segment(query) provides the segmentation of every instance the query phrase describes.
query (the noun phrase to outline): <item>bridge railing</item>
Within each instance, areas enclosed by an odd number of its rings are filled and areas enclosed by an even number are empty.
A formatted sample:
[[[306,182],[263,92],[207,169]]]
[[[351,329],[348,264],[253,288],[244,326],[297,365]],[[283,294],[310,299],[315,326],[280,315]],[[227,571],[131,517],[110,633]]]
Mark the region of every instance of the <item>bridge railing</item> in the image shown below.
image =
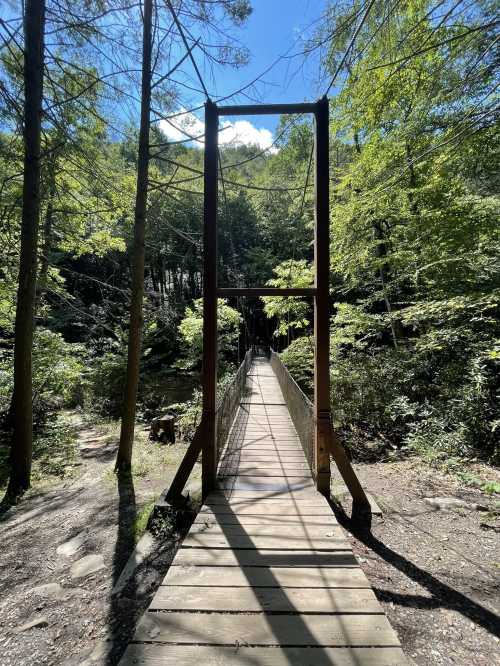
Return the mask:
[[[312,472],[314,472],[314,414],[312,402],[306,397],[285,366],[276,352],[271,351],[270,358],[271,365],[278,379],[279,384],[301,443],[308,464]]]
[[[251,365],[254,354],[253,347],[246,352],[244,359],[240,365],[234,378],[227,388],[218,403],[216,414],[217,461],[219,461],[225,446],[241,400],[245,393],[246,383],[246,378]]]
[[[253,347],[246,354],[234,378],[224,392],[218,403],[215,420],[217,439],[217,459],[219,460],[223,450],[236,414],[241,398],[244,394],[246,383],[246,379],[254,354]],[[180,496],[195,464],[201,452],[206,431],[206,419],[203,414],[201,420],[166,495],[166,499],[170,501],[174,500]]]
[[[276,352],[271,351],[270,362],[277,377],[285,400],[298,435],[313,477],[316,476],[314,454],[315,429],[316,425],[313,405],[301,390],[284,365]],[[369,501],[359,481],[348,457],[342,445],[329,425],[328,437],[329,441],[329,452],[332,456],[343,479],[353,498],[353,514],[358,511],[362,514],[369,515],[371,510]]]

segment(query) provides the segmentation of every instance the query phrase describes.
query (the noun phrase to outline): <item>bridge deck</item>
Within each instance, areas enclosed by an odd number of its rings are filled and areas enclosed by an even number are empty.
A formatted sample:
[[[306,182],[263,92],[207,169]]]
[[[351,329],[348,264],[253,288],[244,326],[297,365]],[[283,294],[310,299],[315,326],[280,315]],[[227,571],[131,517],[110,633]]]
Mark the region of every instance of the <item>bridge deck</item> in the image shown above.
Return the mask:
[[[315,489],[303,452],[276,378],[268,361],[258,358],[253,363],[247,381],[248,390],[235,420],[219,469],[219,490],[208,497],[177,554],[122,660],[121,665],[230,666],[238,665],[257,666],[402,666],[406,662],[398,640],[373,592],[327,502]]]

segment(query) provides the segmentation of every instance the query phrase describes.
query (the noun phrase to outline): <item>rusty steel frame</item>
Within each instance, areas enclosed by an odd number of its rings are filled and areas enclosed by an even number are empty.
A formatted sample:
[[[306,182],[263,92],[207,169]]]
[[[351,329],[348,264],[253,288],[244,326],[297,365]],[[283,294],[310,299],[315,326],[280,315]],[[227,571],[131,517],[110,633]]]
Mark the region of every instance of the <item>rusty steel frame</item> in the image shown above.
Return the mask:
[[[315,103],[228,106],[218,107],[211,100],[205,103],[204,211],[203,341],[203,368],[202,372],[204,433],[202,447],[202,492],[204,497],[215,488],[217,467],[216,416],[217,357],[217,296],[261,296],[270,295],[293,296],[312,296],[314,300],[314,327],[315,347],[314,370],[314,410],[315,432],[313,473],[318,491],[329,498],[330,492],[330,454],[332,454],[355,501],[364,506],[368,501],[341,445],[334,440],[330,409],[329,354],[329,320],[330,314],[329,281],[329,106],[326,95]],[[314,250],[315,280],[314,288],[304,289],[246,288],[242,289],[217,288],[218,117],[222,116],[270,114],[297,114],[312,113],[315,118],[315,205]]]

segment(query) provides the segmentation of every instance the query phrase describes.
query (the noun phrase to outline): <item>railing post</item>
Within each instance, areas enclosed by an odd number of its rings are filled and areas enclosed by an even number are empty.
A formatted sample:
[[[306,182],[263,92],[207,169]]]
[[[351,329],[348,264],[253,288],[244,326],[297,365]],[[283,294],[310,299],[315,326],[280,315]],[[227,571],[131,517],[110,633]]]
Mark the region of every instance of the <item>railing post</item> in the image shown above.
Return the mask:
[[[205,140],[204,163],[204,216],[203,239],[204,244],[203,261],[203,368],[202,373],[203,395],[203,418],[204,426],[202,456],[202,494],[204,498],[216,487],[217,461],[216,424],[217,348],[217,162],[218,116],[216,104],[208,100],[205,104]]]
[[[315,426],[314,471],[317,490],[325,496],[330,495],[330,461],[329,454],[331,435],[329,364],[329,323],[330,318],[329,287],[329,111],[328,98],[325,96],[317,102],[315,114],[315,233],[314,246],[316,295],[314,301],[314,323],[315,345],[314,374],[314,410]]]

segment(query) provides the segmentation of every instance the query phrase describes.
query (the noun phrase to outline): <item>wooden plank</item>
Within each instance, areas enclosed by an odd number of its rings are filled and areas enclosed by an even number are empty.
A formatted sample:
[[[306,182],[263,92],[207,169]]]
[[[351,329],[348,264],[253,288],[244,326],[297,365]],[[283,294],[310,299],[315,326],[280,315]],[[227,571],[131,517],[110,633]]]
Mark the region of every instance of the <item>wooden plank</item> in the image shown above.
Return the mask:
[[[254,461],[239,461],[238,468],[239,475],[254,474],[258,473],[264,476],[272,476],[284,474],[289,475],[301,474],[302,475],[309,475],[309,468],[306,462],[298,460],[278,461],[269,461],[264,465]]]
[[[269,449],[275,452],[290,452],[288,450],[303,451],[302,447],[299,440],[294,441],[293,439],[282,440],[250,439],[244,439],[233,444],[228,450],[235,451],[253,449]]]
[[[233,645],[229,647],[214,646],[165,645],[157,644],[130,644],[120,662],[120,666],[192,666],[198,664],[206,666],[334,666],[409,666],[400,648],[349,648],[252,647]]]
[[[267,412],[262,414],[253,414],[249,415],[249,422],[255,423],[263,425],[286,424],[293,427],[293,423],[290,416],[288,412],[269,414]]]
[[[256,438],[275,440],[279,438],[281,441],[288,439],[294,442],[298,442],[298,436],[295,430],[287,426],[273,426],[266,429],[256,426],[254,427],[248,427],[245,429],[244,436],[245,440]]]
[[[174,563],[168,571],[162,585],[190,585],[210,587],[220,586],[241,587],[273,587],[342,588],[371,588],[366,576],[360,567],[268,567],[192,566],[182,566]]]
[[[323,507],[327,513],[333,514],[332,509],[323,497],[318,494],[310,494],[295,502],[289,499],[284,499],[278,496],[272,496],[269,498],[262,497],[258,495],[255,497],[250,497],[246,495],[238,497],[233,497],[229,499],[221,493],[211,493],[208,497],[203,507],[224,506],[232,510],[242,507],[257,507],[262,508],[269,512],[279,512],[289,509],[295,509],[298,511],[307,506]]]
[[[256,498],[261,495],[273,497],[290,497],[297,496],[297,493],[310,492],[312,488],[311,484],[306,482],[293,483],[291,481],[280,483],[278,479],[274,484],[269,478],[266,483],[246,482],[242,479],[236,482],[231,481],[227,478],[218,480],[217,487],[235,496],[240,496],[243,494],[253,494]]]
[[[305,456],[299,449],[295,452],[286,453],[276,452],[278,453],[266,452],[261,453],[257,452],[241,452],[241,454],[229,455],[225,455],[221,460],[231,460],[235,458],[239,460],[243,463],[247,462],[264,463],[296,462],[301,462],[307,464]]]
[[[260,549],[304,550],[328,551],[343,550],[349,550],[350,546],[348,541],[341,535],[332,532],[332,536],[308,536],[300,534],[287,536],[277,535],[250,536],[246,534],[231,534],[210,532],[206,530],[189,532],[182,543],[181,548],[250,549],[260,550]]]
[[[225,491],[219,489],[210,495],[210,499],[207,499],[206,505],[221,504],[249,504],[259,502],[263,506],[270,502],[281,502],[283,506],[287,505],[312,504],[322,506],[327,506],[332,511],[325,499],[313,491],[309,490],[298,493],[296,498],[289,496],[283,496],[279,493],[245,493],[233,494],[230,498]]]
[[[308,466],[306,462],[298,461],[289,461],[275,462],[269,462],[269,464],[264,465],[260,465],[255,462],[240,461],[238,467],[240,474],[244,474],[247,472],[258,472],[264,475],[268,473],[272,474],[276,471],[280,472],[280,471],[284,470],[288,473],[293,470],[308,471]]]
[[[261,453],[257,452],[244,452],[230,456],[226,456],[220,461],[237,461],[243,464],[248,463],[265,463],[259,466],[264,468],[268,466],[268,464],[275,464],[298,463],[307,464],[307,460],[303,453],[298,451],[287,454],[282,454],[274,452],[265,452]]]
[[[233,469],[223,470],[219,475],[219,477],[225,477],[240,478],[244,480],[248,478],[255,478],[257,473],[261,475],[260,478],[273,480],[280,479],[295,481],[302,479],[311,479],[311,476],[307,468],[287,467],[276,467],[264,471],[254,467],[250,467],[246,469],[235,465]]]
[[[296,449],[303,450],[298,439],[288,438],[285,440],[279,440],[268,438],[249,437],[251,438],[246,438],[232,444],[227,450],[235,451],[241,449],[255,448],[261,446],[279,450],[286,449]]]
[[[300,441],[298,437],[295,433],[282,431],[280,432],[274,431],[271,433],[245,431],[235,443],[239,445],[241,443],[245,444],[251,441],[254,442],[260,442],[268,444],[270,443],[281,446],[295,444],[300,446]]]
[[[297,470],[287,471],[284,469],[278,469],[272,470],[267,473],[263,473],[259,470],[258,475],[254,472],[248,470],[243,475],[240,471],[239,467],[229,474],[220,476],[220,479],[230,479],[233,481],[247,483],[285,483],[289,482],[290,484],[303,483],[307,485],[312,485],[312,479],[310,474],[304,474],[304,470]]]
[[[245,498],[254,499],[294,499],[298,500],[303,499],[312,498],[312,488],[294,488],[289,491],[278,487],[265,489],[256,487],[255,489],[251,490],[247,489],[243,490],[238,489],[230,490],[226,490],[226,494],[231,496],[234,499]]]
[[[329,613],[367,613],[382,614],[383,610],[371,589],[353,589],[297,588],[284,589],[277,587],[264,588],[260,587],[213,587],[208,594],[206,587],[184,586],[161,586],[152,601],[149,610],[183,611],[253,612]]]
[[[141,620],[137,628],[134,641],[143,641],[192,644],[205,643],[223,645],[247,644],[252,645],[336,646],[398,646],[399,642],[385,615],[282,615],[254,614],[250,619],[247,615],[216,613],[175,613],[147,612]]]
[[[265,403],[258,404],[258,401],[247,401],[243,399],[241,404],[246,408],[250,408],[255,411],[262,411],[268,413],[275,411],[285,412],[289,414],[288,406],[285,401],[274,401],[264,404]],[[269,361],[268,360],[267,370],[269,374],[266,376],[275,381],[277,389],[281,393],[277,379]],[[257,377],[256,382],[264,381],[263,376],[255,375],[255,369],[253,366],[249,373],[249,377],[255,376]]]
[[[291,432],[285,432],[283,431],[279,433],[275,431],[272,433],[254,432],[247,430],[237,442],[237,444],[246,444],[249,442],[256,443],[273,444],[281,447],[299,444],[300,447],[300,441],[297,435]]]
[[[187,536],[194,534],[215,534],[234,535],[254,537],[273,536],[284,538],[284,544],[290,537],[297,538],[309,537],[314,538],[322,537],[327,538],[344,538],[344,533],[341,527],[336,523],[319,526],[311,525],[306,521],[302,523],[296,523],[292,525],[281,525],[278,518],[275,517],[273,523],[269,525],[258,525],[252,524],[244,526],[240,524],[224,525],[217,523],[205,524],[207,523],[193,523]]]
[[[250,566],[271,567],[275,566],[300,567],[339,567],[344,566],[355,567],[360,566],[351,551],[317,551],[305,550],[301,551],[295,550],[257,550],[249,549],[233,550],[222,548],[218,549],[200,548],[180,548],[172,566],[236,566],[243,567]]]
[[[272,441],[267,442],[260,442],[260,444],[271,449],[271,453],[285,456],[300,453],[304,453],[304,450],[299,442],[288,441],[284,442]],[[266,454],[266,451],[258,450],[257,442],[253,441],[240,441],[235,443],[227,449],[228,452],[241,453],[242,455],[246,453],[261,454]]]
[[[209,512],[197,514],[193,524],[210,524],[215,523],[221,525],[262,525],[292,527],[298,529],[305,524],[309,527],[318,526],[327,528],[338,524],[334,516],[322,515],[317,516],[311,515],[302,518],[296,515],[265,515],[267,514],[255,515],[217,514]]]
[[[252,490],[254,489],[273,490],[278,489],[289,490],[314,487],[312,479],[310,475],[305,476],[303,473],[299,476],[292,475],[288,478],[287,474],[275,474],[272,476],[257,476],[250,473],[246,475],[233,474],[219,477],[219,487],[231,487],[238,488],[242,490],[248,489]]]
[[[298,434],[292,422],[287,420],[282,422],[276,423],[272,427],[266,418],[262,418],[260,422],[255,422],[251,417],[245,425],[245,431],[250,432],[257,432],[261,431],[268,433],[278,431],[284,431],[289,432],[295,435]]]

